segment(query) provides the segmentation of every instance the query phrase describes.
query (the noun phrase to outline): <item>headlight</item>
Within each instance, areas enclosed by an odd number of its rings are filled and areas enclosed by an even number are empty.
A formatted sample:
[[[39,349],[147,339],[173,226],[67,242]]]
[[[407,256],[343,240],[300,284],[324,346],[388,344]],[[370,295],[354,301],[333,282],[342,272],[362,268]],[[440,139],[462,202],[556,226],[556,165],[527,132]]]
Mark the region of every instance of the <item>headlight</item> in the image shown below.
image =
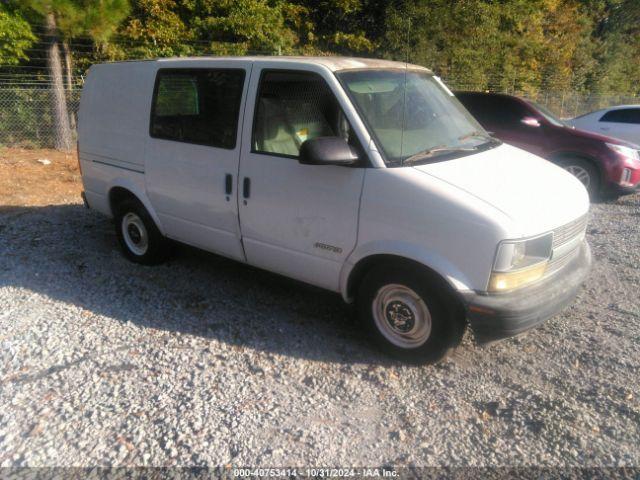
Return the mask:
[[[549,234],[525,240],[515,241],[504,241],[499,244],[488,288],[489,292],[497,292],[511,290],[523,286],[540,278],[544,275],[548,261],[552,253],[553,234]]]
[[[633,148],[621,145],[616,144],[606,143],[606,146],[620,155],[629,159],[633,160],[637,162],[640,161],[640,155],[639,151]]]

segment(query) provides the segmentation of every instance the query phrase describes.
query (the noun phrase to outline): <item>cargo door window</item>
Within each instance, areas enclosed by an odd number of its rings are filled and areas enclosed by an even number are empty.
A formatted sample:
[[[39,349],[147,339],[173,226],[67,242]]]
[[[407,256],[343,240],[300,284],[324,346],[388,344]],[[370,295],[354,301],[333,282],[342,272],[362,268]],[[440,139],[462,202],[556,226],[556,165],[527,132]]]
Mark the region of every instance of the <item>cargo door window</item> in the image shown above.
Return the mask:
[[[334,95],[321,77],[313,73],[301,72],[267,71],[262,77],[256,109],[252,143],[254,152],[289,157],[298,157],[301,144],[306,140],[324,136],[341,136],[360,151],[356,137],[348,121],[344,115]]]
[[[162,69],[158,72],[154,93],[150,127],[150,135],[155,138],[210,146],[228,149],[235,149],[239,113],[245,74],[244,70],[236,69]]]

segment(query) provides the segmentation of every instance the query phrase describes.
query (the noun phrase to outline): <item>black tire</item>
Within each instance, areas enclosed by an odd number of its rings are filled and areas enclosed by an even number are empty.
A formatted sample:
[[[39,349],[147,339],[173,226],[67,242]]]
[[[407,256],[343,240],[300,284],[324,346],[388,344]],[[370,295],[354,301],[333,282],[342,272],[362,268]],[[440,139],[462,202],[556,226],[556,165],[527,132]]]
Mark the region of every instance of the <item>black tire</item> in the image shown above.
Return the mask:
[[[121,248],[126,258],[135,263],[146,265],[156,265],[165,261],[170,255],[171,251],[169,242],[161,233],[145,208],[137,199],[127,199],[117,205],[114,213],[116,234]],[[147,241],[136,245],[133,239],[134,235],[136,229],[141,238]],[[126,228],[130,233],[125,233]]]
[[[591,199],[596,200],[600,197],[601,181],[599,173],[596,167],[590,161],[576,157],[564,157],[556,162],[559,166],[573,174],[581,181],[587,190]]]
[[[368,272],[359,286],[356,303],[360,322],[378,347],[386,353],[407,363],[420,364],[435,363],[445,358],[461,342],[466,324],[464,311],[458,301],[440,279],[429,272],[412,266],[402,266],[380,265]],[[392,323],[389,309],[397,309],[403,303],[396,300],[392,293],[387,299],[388,303],[381,302],[378,294],[390,289],[393,293],[398,285],[409,289],[417,294],[427,307],[430,318],[430,333],[423,343],[409,346],[396,344],[389,339],[389,329],[385,334],[381,328],[390,328],[384,324],[385,319],[390,327]],[[386,316],[381,319],[379,313],[377,321],[374,309],[383,305]],[[418,321],[413,320],[413,329],[417,329]],[[383,323],[383,327],[378,326],[379,321]],[[396,341],[404,341],[396,337]],[[409,328],[406,324],[402,328]]]

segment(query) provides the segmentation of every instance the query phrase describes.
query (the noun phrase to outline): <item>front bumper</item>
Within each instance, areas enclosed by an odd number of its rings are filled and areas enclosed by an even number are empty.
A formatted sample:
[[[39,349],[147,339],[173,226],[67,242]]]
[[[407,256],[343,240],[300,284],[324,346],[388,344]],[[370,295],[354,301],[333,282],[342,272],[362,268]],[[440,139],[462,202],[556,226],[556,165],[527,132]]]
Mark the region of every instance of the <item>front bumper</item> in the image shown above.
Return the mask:
[[[631,163],[623,159],[623,160],[616,163],[608,175],[609,181],[608,185],[605,185],[605,193],[610,193],[616,195],[623,195],[632,194],[640,191],[640,169],[637,163]]]
[[[589,272],[591,264],[591,255],[589,246],[585,241],[574,259],[559,271],[536,284],[510,293],[492,294],[480,294],[473,292],[463,293],[463,299],[467,315],[478,343],[485,343],[516,335],[535,327],[561,311],[572,302]]]
[[[618,184],[614,184],[609,187],[607,193],[618,196],[628,195],[640,192],[640,183],[636,184],[638,185],[632,186],[622,186]]]

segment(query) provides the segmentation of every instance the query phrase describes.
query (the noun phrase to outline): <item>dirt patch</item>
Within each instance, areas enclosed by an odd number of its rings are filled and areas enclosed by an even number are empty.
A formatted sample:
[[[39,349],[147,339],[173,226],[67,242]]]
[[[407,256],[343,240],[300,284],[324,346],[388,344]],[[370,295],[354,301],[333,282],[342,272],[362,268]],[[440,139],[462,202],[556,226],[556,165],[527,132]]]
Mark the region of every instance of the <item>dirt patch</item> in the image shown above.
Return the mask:
[[[77,160],[76,152],[62,152],[54,150],[41,149],[0,148],[0,208],[8,206],[37,206],[68,203],[77,203],[81,201],[80,194],[82,190],[81,178]]]
[[[39,149],[35,150],[18,148],[0,148],[0,208],[7,206],[25,206],[58,205],[64,203],[77,203],[81,201],[80,196],[82,185],[76,152],[60,152],[56,150]]]

